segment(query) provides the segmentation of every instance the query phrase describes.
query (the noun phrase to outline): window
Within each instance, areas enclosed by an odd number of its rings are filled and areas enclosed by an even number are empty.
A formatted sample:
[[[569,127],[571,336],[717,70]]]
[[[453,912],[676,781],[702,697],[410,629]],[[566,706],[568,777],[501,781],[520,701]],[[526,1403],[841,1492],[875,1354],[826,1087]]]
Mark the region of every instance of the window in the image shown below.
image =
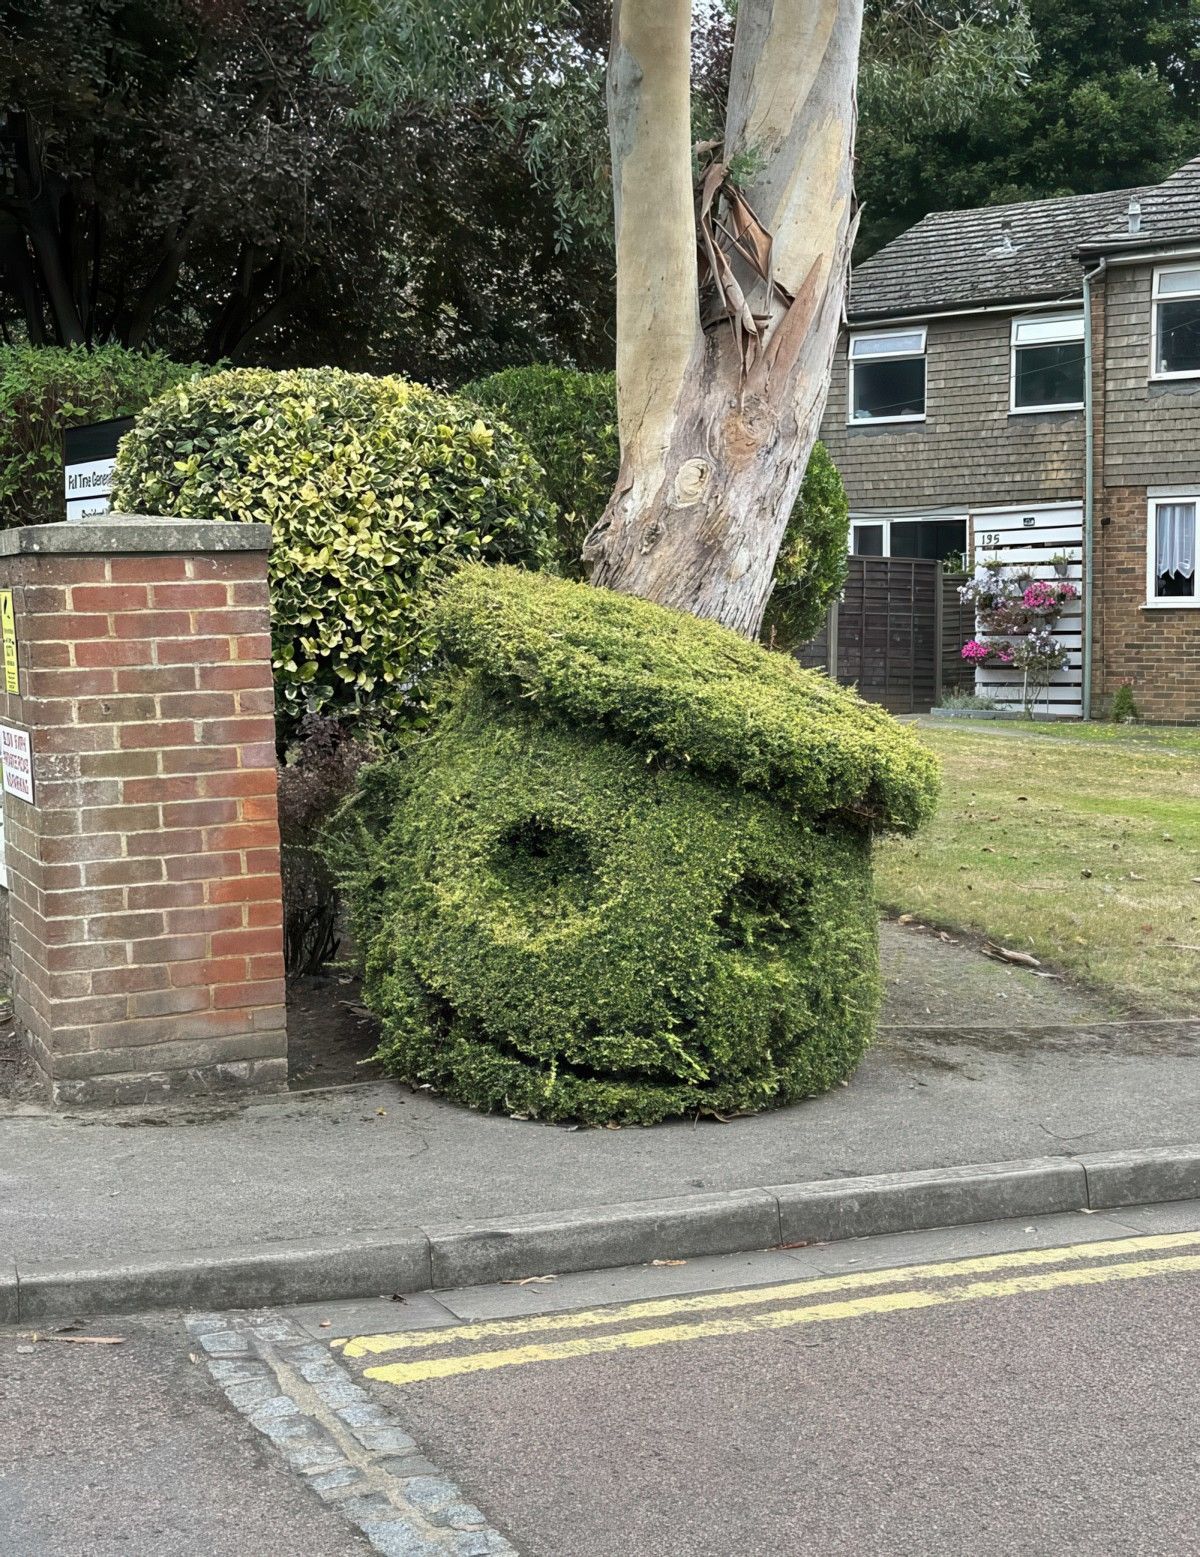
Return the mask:
[[[1015,412],[1073,409],[1082,409],[1084,402],[1084,376],[1085,358],[1083,317],[1081,313],[1020,316],[1012,321],[1011,408]]]
[[[1193,495],[1151,500],[1149,507],[1148,540],[1148,603],[1185,605],[1200,604],[1196,594],[1197,532],[1197,508],[1199,499]]]
[[[855,556],[910,558],[944,561],[961,557],[966,549],[966,518],[931,518],[875,521],[854,520],[851,527],[850,552]]]
[[[1154,273],[1153,297],[1153,377],[1164,378],[1200,376],[1200,266],[1177,266],[1158,269]]]
[[[851,422],[893,422],[925,419],[925,365],[926,331],[922,328],[908,331],[897,330],[872,334],[859,334],[851,337],[849,352],[849,402]]]

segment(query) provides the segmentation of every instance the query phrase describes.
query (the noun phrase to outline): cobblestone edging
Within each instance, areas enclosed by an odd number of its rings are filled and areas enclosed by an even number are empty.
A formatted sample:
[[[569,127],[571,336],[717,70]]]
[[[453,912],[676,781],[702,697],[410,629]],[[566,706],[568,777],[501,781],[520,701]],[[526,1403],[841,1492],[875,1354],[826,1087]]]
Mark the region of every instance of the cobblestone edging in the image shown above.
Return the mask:
[[[210,1313],[188,1316],[187,1330],[205,1356],[210,1373],[234,1408],[265,1436],[325,1503],[334,1505],[384,1557],[518,1557],[516,1550],[462,1494],[457,1487],[419,1454],[415,1441],[357,1384],[323,1344],[312,1339],[297,1323],[274,1314],[233,1316]]]

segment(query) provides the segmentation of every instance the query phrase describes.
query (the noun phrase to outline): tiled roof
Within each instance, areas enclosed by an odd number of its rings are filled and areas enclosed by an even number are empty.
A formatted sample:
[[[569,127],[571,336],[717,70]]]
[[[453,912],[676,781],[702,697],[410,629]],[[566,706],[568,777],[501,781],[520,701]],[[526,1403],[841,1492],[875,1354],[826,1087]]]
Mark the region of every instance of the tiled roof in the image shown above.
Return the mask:
[[[1074,298],[1080,296],[1082,272],[1079,252],[1099,253],[1107,249],[1151,247],[1189,237],[1200,239],[1200,156],[1159,185],[1069,197],[930,214],[854,270],[848,309],[852,321],[994,304]],[[1142,209],[1141,233],[1131,239],[1128,224],[1129,201],[1136,194]]]
[[[1200,156],[1183,166],[1160,185],[1150,186],[1137,192],[1141,209],[1141,231],[1135,236],[1130,236],[1126,217],[1107,222],[1088,234],[1081,246],[1085,252],[1150,247],[1186,239],[1200,240]]]

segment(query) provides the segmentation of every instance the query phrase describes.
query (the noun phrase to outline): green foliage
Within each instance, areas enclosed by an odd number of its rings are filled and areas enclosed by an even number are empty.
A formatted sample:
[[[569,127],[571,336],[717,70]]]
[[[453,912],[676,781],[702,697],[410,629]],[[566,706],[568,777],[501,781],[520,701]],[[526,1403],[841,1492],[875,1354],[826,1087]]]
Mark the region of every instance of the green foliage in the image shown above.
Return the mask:
[[[849,569],[849,506],[841,476],[822,442],[814,445],[798,500],[792,512],[776,564],[774,587],[762,628],[765,639],[780,648],[793,651],[809,641],[819,630],[830,602],[841,593]]]
[[[1104,190],[1160,181],[1196,152],[1196,117],[1200,99],[1200,53],[1195,0],[1111,0],[1105,4],[1080,4],[1078,0],[1027,0],[1034,49],[1024,90],[976,96],[971,113],[952,136],[936,123],[901,111],[880,115],[866,104],[859,144],[858,184],[866,215],[858,247],[868,254],[930,211]],[[1004,9],[978,7],[980,25],[1005,28],[1009,20]],[[872,58],[874,27],[869,19],[866,59]],[[877,0],[881,22],[891,8],[890,0]]]
[[[274,532],[271,559],[273,656],[279,717],[286,729],[306,712],[389,719],[420,704],[419,680],[429,656],[428,605],[432,583],[464,559],[541,564],[547,556],[552,513],[541,484],[539,468],[523,443],[502,422],[480,418],[478,408],[402,380],[324,370],[245,369],[221,373],[172,390],[144,409],[119,449],[114,494],[121,507],[173,517],[270,523]]]
[[[648,1124],[674,1114],[760,1110],[822,1091],[850,1074],[870,1039],[879,993],[868,823],[913,826],[933,805],[937,766],[911,734],[873,706],[720,627],[629,597],[512,568],[460,570],[443,589],[434,624],[449,663],[444,711],[431,732],[410,736],[402,754],[370,767],[332,845],[365,965],[364,996],[383,1024],[380,1058],[394,1073],[478,1107],[549,1119]]]
[[[548,492],[558,509],[558,562],[565,577],[582,578],[581,550],[588,531],[602,514],[615,483],[619,462],[615,380],[612,373],[586,373],[554,367],[536,365],[505,370],[466,386],[462,394],[499,414],[522,433],[543,468]]]
[[[65,520],[62,465],[62,434],[66,427],[133,414],[168,386],[193,375],[197,368],[111,346],[95,350],[21,347],[0,347],[0,528]]]
[[[1124,723],[1136,721],[1139,712],[1134,698],[1132,682],[1126,681],[1119,683],[1111,701],[1110,710],[1110,719],[1116,723]]]
[[[506,370],[468,385],[462,393],[502,415],[523,434],[545,471],[548,490],[558,509],[558,569],[570,579],[584,576],[579,554],[587,533],[601,516],[616,481],[619,464],[615,378],[611,373],[586,373],[539,365]],[[841,479],[823,444],[813,448],[799,499],[794,507],[776,566],[775,592],[764,626],[764,635],[784,649],[796,649],[816,633],[831,600],[839,593],[846,579],[849,525],[848,506]]]
[[[930,816],[937,796],[937,764],[913,733],[877,706],[782,655],[771,654],[721,626],[629,596],[514,569],[467,566],[452,575],[433,611],[433,630],[448,661],[476,672],[489,690],[519,705],[530,703],[572,725],[602,726],[640,750],[643,760],[702,770],[763,791],[812,818],[839,813],[865,825],[911,829]]]

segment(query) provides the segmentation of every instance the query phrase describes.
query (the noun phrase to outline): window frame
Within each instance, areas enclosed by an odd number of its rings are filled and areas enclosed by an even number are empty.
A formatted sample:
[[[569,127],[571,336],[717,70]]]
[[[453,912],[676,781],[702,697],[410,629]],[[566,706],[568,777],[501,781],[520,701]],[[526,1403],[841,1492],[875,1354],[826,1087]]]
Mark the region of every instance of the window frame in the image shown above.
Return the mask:
[[[1017,315],[1012,318],[1010,330],[1010,386],[1009,415],[1035,414],[1081,411],[1086,408],[1086,400],[1024,406],[1018,406],[1016,402],[1018,348],[1023,346],[1064,344],[1077,338],[1074,333],[1036,342],[1018,342],[1020,326],[1030,324],[1079,323],[1078,339],[1085,347],[1085,376],[1086,372],[1086,344],[1084,334],[1084,316],[1082,310],[1076,309],[1053,313],[1038,313]]]
[[[847,347],[848,382],[847,427],[863,427],[924,422],[927,418],[928,388],[928,329],[923,325],[875,330],[857,329],[849,331]],[[920,335],[920,350],[911,349],[879,354],[868,360],[877,361],[922,360],[925,364],[923,407],[921,413],[904,413],[888,416],[857,418],[855,414],[856,397],[855,392],[855,344],[861,340],[884,340],[911,337]]]
[[[1165,371],[1160,368],[1161,357],[1159,327],[1160,306],[1164,302],[1175,302],[1193,299],[1200,305],[1200,262],[1193,261],[1169,265],[1155,266],[1152,278],[1150,347],[1151,355],[1151,367],[1150,378],[1152,382],[1167,382],[1200,378],[1200,368],[1172,371]],[[1177,274],[1191,271],[1197,275],[1198,283],[1196,289],[1178,293],[1168,293],[1164,296],[1160,291],[1160,278],[1167,274]]]
[[[1173,609],[1200,610],[1200,566],[1193,571],[1194,591],[1192,595],[1161,596],[1156,593],[1157,577],[1157,510],[1160,505],[1193,504],[1196,509],[1198,524],[1197,549],[1200,553],[1200,490],[1162,491],[1156,490],[1147,500],[1146,549],[1146,599],[1142,608],[1152,610]],[[1200,564],[1200,555],[1194,560]]]

